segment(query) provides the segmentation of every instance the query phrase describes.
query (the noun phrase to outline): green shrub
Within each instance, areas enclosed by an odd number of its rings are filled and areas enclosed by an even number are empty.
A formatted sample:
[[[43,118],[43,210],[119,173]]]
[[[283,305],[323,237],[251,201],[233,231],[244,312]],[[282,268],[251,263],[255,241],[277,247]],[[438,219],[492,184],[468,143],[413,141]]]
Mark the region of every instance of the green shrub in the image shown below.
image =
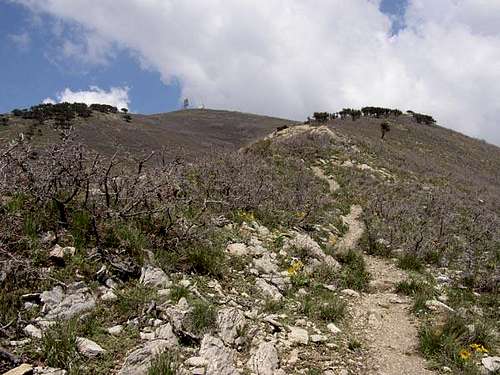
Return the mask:
[[[347,309],[346,303],[335,294],[334,293],[324,289],[316,289],[310,294],[304,297],[301,302],[301,313],[312,319],[316,319],[328,322],[336,322],[342,320],[345,316]]]
[[[357,351],[361,349],[362,347],[362,343],[358,340],[354,338],[350,338],[348,342],[348,349],[352,351]]]
[[[423,270],[424,266],[423,261],[419,258],[418,258],[416,254],[404,253],[406,254],[401,255],[398,260],[398,265],[401,269],[415,271],[419,272]]]
[[[155,254],[156,258],[160,265],[167,273],[176,272],[194,273],[204,275],[212,276],[218,278],[222,277],[226,269],[225,264],[226,259],[222,244],[214,233],[208,234],[197,234],[201,237],[207,236],[208,238],[202,241],[198,239],[187,240],[179,244],[177,248],[173,249],[161,249]]]
[[[326,284],[333,284],[337,282],[339,277],[339,272],[336,268],[329,265],[325,263],[321,263],[320,265],[315,268],[314,273],[310,276],[319,283]]]
[[[74,246],[78,249],[85,247],[88,243],[90,239],[92,227],[92,217],[87,211],[81,210],[76,210],[72,215],[71,229],[71,233],[74,239]]]
[[[335,296],[335,297],[329,299],[327,303],[320,305],[318,315],[320,319],[326,322],[335,322],[339,321],[343,319],[347,311],[347,307],[344,301],[339,298]]]
[[[139,285],[131,284],[129,286],[120,290],[115,290],[118,300],[113,304],[113,308],[120,317],[128,319],[135,317],[141,312],[142,308],[150,302],[155,297],[155,290]]]
[[[406,280],[401,281],[396,284],[396,292],[409,296],[413,296],[424,293],[428,294],[432,294],[432,287],[427,283],[423,281],[420,281],[414,278],[410,278]]]
[[[264,302],[263,309],[262,307],[263,312],[273,314],[277,313],[283,310],[285,304],[283,300],[284,299],[278,300],[273,299],[271,298],[266,298]]]
[[[470,332],[466,322],[462,318],[455,316],[450,316],[443,325],[432,325],[428,323],[421,328],[419,334],[419,347],[424,356],[441,364],[441,365],[451,367],[455,374],[480,374],[477,368],[474,364],[474,358],[481,358],[484,350],[489,348],[481,339]]]

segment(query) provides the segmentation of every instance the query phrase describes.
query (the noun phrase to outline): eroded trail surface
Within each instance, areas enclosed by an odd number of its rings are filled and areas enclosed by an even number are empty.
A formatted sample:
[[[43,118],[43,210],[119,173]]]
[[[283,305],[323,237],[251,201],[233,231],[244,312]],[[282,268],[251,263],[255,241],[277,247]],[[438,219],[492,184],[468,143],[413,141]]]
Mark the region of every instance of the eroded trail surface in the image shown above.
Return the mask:
[[[426,362],[418,353],[417,325],[409,310],[411,301],[408,297],[399,296],[394,292],[396,284],[406,278],[405,272],[399,269],[388,260],[365,255],[367,266],[372,278],[370,285],[370,293],[363,294],[352,306],[352,326],[353,334],[358,338],[368,355],[368,375],[419,375],[434,374],[426,368]],[[360,206],[352,206],[350,214],[345,219],[349,226],[349,230],[344,239],[339,250],[346,250],[355,246],[362,233],[364,228],[359,219],[362,211]]]
[[[416,322],[410,314],[409,309],[411,302],[408,298],[396,295],[393,291],[395,284],[405,278],[405,273],[399,270],[392,264],[387,261],[366,255],[365,259],[370,272],[373,278],[372,287],[372,293],[364,294],[354,306],[352,312],[355,324],[354,330],[360,334],[369,353],[368,357],[370,362],[368,367],[372,369],[368,374],[379,375],[406,375],[433,374],[433,372],[427,369],[425,360],[420,356],[417,349],[418,343]]]
[[[349,214],[344,217],[344,222],[349,228],[348,232],[340,240],[337,245],[338,251],[343,252],[353,249],[361,238],[363,234],[365,227],[361,220],[361,216],[363,211],[360,205],[352,206]]]

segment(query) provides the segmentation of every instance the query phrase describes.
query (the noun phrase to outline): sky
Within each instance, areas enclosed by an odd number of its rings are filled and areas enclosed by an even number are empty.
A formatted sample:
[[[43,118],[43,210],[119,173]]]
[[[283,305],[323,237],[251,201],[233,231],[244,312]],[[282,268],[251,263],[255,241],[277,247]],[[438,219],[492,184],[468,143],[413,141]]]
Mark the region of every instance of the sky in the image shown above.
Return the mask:
[[[315,111],[337,111],[344,107],[381,106],[432,114],[444,126],[500,146],[500,0],[138,0],[0,0],[0,113],[42,102],[74,101],[107,103],[139,113],[153,113],[177,110],[186,96],[193,106],[237,110],[300,120]]]

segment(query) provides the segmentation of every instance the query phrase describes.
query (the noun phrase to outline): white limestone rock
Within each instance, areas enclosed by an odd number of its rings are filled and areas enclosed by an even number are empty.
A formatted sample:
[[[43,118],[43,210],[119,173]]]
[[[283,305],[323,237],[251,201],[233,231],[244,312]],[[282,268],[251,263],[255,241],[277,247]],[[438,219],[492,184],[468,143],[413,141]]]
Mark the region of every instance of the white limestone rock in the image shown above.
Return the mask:
[[[278,369],[279,363],[278,353],[276,349],[274,344],[270,342],[261,342],[258,346],[256,350],[251,357],[248,363],[248,367],[257,375],[274,375],[276,370]]]
[[[235,352],[224,345],[223,341],[210,335],[205,335],[202,340],[199,355],[204,358],[207,362],[205,375],[235,375],[239,373],[235,367]]]
[[[78,351],[83,355],[86,357],[90,358],[94,358],[99,356],[105,353],[106,351],[99,345],[93,341],[82,337],[77,337],[76,342]]]
[[[171,283],[166,273],[162,269],[148,265],[142,268],[140,279],[140,283],[143,285],[158,288],[165,288],[171,285]]]
[[[244,315],[242,311],[236,308],[223,308],[218,312],[217,317],[217,323],[219,330],[219,336],[221,337],[225,344],[230,345],[234,344],[235,341],[238,336],[239,332],[246,326],[246,320]]]
[[[308,331],[305,329],[299,327],[289,326],[288,340],[291,344],[295,344],[306,345],[309,343],[309,338]]]

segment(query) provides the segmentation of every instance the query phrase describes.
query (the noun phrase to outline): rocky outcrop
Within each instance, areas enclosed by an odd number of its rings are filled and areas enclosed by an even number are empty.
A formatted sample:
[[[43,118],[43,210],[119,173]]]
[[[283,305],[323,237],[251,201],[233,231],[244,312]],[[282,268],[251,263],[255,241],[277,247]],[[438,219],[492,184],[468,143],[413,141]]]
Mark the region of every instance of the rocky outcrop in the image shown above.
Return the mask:
[[[270,342],[263,342],[258,345],[256,351],[252,355],[248,363],[248,367],[252,370],[251,371],[257,375],[274,375],[279,366],[279,360],[278,353],[276,349],[274,344]]]
[[[95,299],[88,288],[82,283],[73,283],[65,292],[61,286],[57,286],[51,290],[43,292],[40,297],[43,307],[42,312],[44,315],[41,320],[47,320],[51,321],[60,320],[67,320],[86,312],[93,310],[96,305]]]
[[[168,349],[172,349],[175,347],[171,340],[164,340],[160,339],[146,342],[145,344],[135,349],[128,354],[122,367],[118,374],[121,375],[146,375],[153,359],[159,354]]]
[[[218,312],[217,319],[217,323],[219,331],[219,335],[226,345],[232,345],[244,329],[246,325],[246,320],[244,315],[239,309],[235,308],[223,308]]]
[[[313,265],[312,269],[321,262],[335,269],[340,269],[341,267],[339,263],[331,256],[325,254],[317,242],[313,240],[310,236],[296,232],[295,232],[293,237],[286,242],[283,248],[288,251],[292,249],[298,250],[306,255],[310,259],[309,262]],[[314,260],[312,263],[310,260]]]
[[[146,266],[142,268],[140,279],[140,283],[145,286],[153,287],[158,288],[164,288],[170,286],[171,282],[166,274],[162,269],[150,266]]]
[[[235,375],[239,373],[235,366],[235,352],[224,345],[223,341],[215,337],[209,335],[205,335],[202,340],[199,355],[206,360],[207,363],[205,375]]]
[[[261,291],[263,295],[267,297],[277,301],[282,300],[283,296],[280,292],[275,286],[271,285],[261,278],[258,278],[255,284],[257,288]]]

